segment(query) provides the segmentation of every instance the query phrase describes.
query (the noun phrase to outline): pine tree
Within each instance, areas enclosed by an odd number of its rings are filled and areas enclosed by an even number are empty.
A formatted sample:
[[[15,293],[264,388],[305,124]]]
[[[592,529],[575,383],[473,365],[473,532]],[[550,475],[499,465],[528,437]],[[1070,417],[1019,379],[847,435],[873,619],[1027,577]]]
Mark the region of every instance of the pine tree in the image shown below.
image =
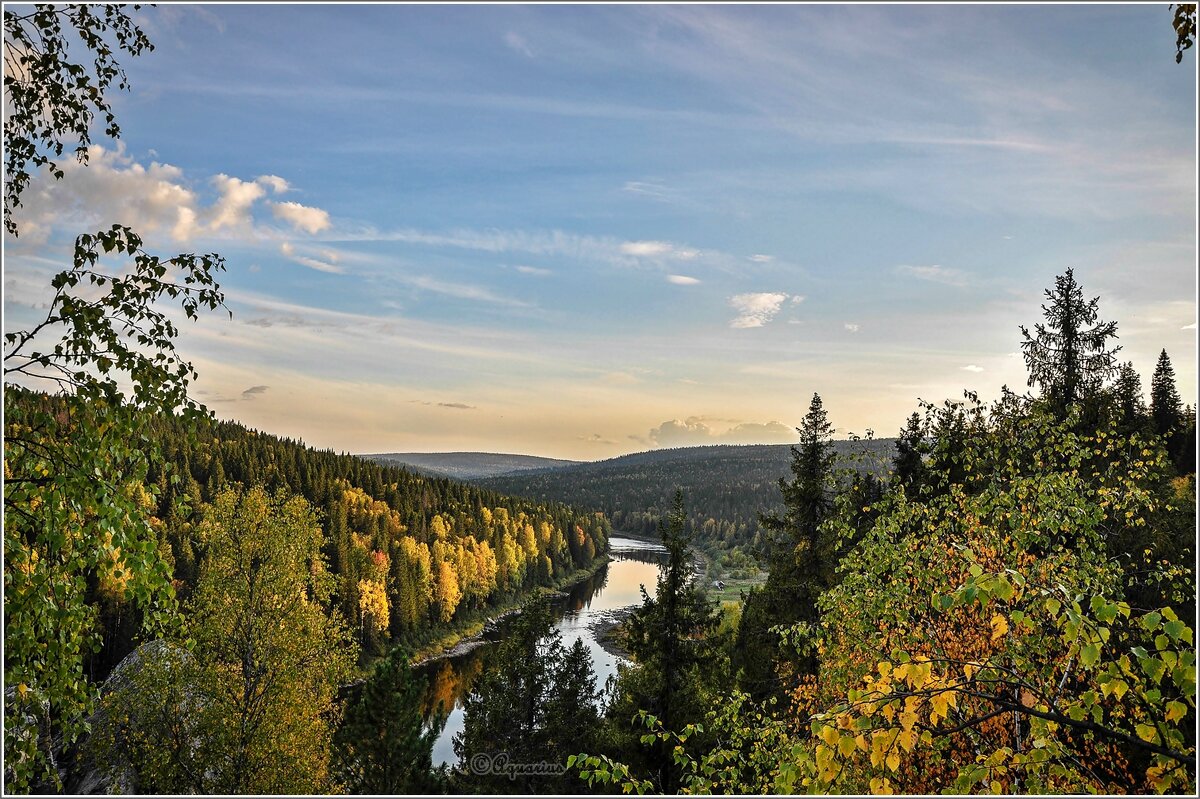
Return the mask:
[[[1057,276],[1054,290],[1044,291],[1049,304],[1041,306],[1047,322],[1035,324],[1035,336],[1024,326],[1020,327],[1024,340],[1021,345],[1029,374],[1028,383],[1030,387],[1038,386],[1060,418],[1065,418],[1072,404],[1093,400],[1115,369],[1115,356],[1120,346],[1108,350],[1108,339],[1116,337],[1117,323],[1098,321],[1098,297],[1084,301],[1082,287],[1075,279],[1071,268],[1063,275]]]

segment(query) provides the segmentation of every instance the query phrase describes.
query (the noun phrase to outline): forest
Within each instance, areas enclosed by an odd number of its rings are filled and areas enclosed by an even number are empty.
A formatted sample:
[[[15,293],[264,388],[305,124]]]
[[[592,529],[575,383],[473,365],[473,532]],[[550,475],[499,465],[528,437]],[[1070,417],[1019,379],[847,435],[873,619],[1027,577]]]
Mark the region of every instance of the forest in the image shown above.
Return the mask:
[[[759,465],[714,465],[700,481],[673,478],[665,452],[588,494],[581,480],[564,500],[527,499],[323,450],[218,419],[193,397],[196,369],[176,350],[180,320],[226,310],[219,253],[156,256],[130,227],[116,225],[77,237],[71,265],[55,275],[44,321],[4,335],[4,787],[5,793],[312,794],[480,793],[997,794],[1195,793],[1196,409],[1181,398],[1169,353],[1161,349],[1147,392],[1137,365],[1121,359],[1117,325],[1067,268],[1014,335],[1027,369],[1027,392],[919,403],[868,469],[841,454],[823,398],[813,393],[782,476],[766,476]],[[6,55],[24,71],[7,79],[5,228],[17,235],[14,213],[36,169],[58,179],[65,146],[86,154],[94,116],[121,134],[105,91],[125,86],[116,54],[135,56],[152,46],[128,7],[40,5],[27,13],[5,9]],[[613,633],[624,656],[611,682],[599,686],[587,646],[565,644],[548,607],[556,590],[604,565],[614,531],[604,507],[627,525],[655,528],[665,553],[656,584]],[[427,708],[414,659],[457,639],[504,610],[511,625],[465,702],[454,767],[434,766],[431,752],[450,707]],[[694,546],[748,546],[767,578],[735,603],[717,603],[694,577]],[[88,45],[87,64],[67,60],[64,25]],[[720,493],[725,483],[758,486],[737,497]]]
[[[759,516],[780,511],[783,505],[778,482],[789,474],[790,447],[786,445],[730,445],[654,450],[591,463],[472,479],[474,484],[539,501],[563,502],[603,512],[615,529],[652,537],[671,511],[674,493],[681,489],[687,497],[685,528],[692,537],[692,544],[727,570],[757,571],[766,553],[766,539]],[[886,471],[894,451],[893,439],[865,438],[832,442],[840,464],[879,478]]]
[[[112,487],[143,520],[148,536],[139,546],[167,581],[150,607],[138,594],[128,547],[98,520],[107,551],[95,569],[78,574],[75,586],[91,627],[74,676],[99,684],[142,641],[141,630],[164,602],[181,608],[184,642],[231,601],[228,580],[238,574],[247,581],[246,612],[268,615],[253,597],[281,576],[266,569],[286,570],[303,585],[324,629],[312,643],[337,647],[344,667],[337,679],[347,682],[377,657],[400,645],[412,651],[462,629],[535,590],[558,585],[604,561],[610,527],[602,516],[510,498],[445,479],[428,478],[347,455],[319,451],[233,423],[145,414],[138,416],[139,450],[159,455]],[[9,665],[17,667],[15,641],[45,639],[55,618],[27,618],[22,612],[35,597],[41,569],[72,563],[74,541],[56,542],[58,551],[28,544],[37,528],[27,528],[49,505],[67,513],[64,497],[23,490],[54,458],[84,422],[66,400],[11,387],[6,393],[8,562],[29,565],[9,578]],[[34,685],[46,663],[30,651],[28,662],[10,672],[18,685]],[[276,563],[274,548],[302,543],[306,544]],[[256,635],[248,635],[242,646],[261,647]],[[233,549],[241,560],[226,561]]]

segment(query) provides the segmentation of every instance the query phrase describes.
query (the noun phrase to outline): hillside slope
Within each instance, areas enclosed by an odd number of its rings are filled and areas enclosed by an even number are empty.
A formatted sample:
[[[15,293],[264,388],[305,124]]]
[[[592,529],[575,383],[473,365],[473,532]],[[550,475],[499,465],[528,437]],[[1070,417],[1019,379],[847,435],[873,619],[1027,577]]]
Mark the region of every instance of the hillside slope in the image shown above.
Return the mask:
[[[473,480],[474,484],[504,493],[540,501],[564,502],[604,512],[616,529],[652,535],[668,509],[677,488],[683,490],[689,528],[696,533],[696,542],[702,549],[721,554],[729,566],[750,566],[762,550],[758,514],[776,511],[781,507],[778,480],[790,476],[790,445],[716,445],[648,451],[597,462],[546,470],[529,471]],[[833,442],[842,467],[853,465],[882,475],[894,456],[895,439]]]
[[[582,462],[526,455],[470,452],[452,452],[448,453],[390,453],[370,454],[359,456],[384,465],[395,466],[406,466],[423,473],[460,480],[491,477],[519,471],[563,468],[576,465]]]

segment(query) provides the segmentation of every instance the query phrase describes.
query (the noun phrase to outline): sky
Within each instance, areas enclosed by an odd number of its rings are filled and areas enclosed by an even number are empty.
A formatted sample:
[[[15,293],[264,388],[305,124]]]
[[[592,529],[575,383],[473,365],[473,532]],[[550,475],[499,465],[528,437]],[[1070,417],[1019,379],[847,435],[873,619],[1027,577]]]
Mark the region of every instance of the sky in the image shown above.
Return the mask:
[[[111,96],[123,133],[118,143],[98,135],[87,167],[64,159],[65,178],[35,177],[4,245],[4,331],[25,329],[44,316],[51,278],[68,260],[74,235],[121,221],[143,234],[152,253],[219,252],[228,266],[220,281],[229,311],[182,323],[177,349],[200,372],[193,393],[219,416],[316,446],[355,453],[485,451],[592,460],[654,448],[700,444],[793,442],[813,393],[819,393],[838,434],[894,436],[919,402],[1027,389],[1019,328],[1041,322],[1043,294],[1068,267],[1118,330],[1121,360],[1132,360],[1147,392],[1159,351],[1168,350],[1184,402],[1196,403],[1196,55],[1176,65],[1171,13],[1161,5],[866,6],[616,5],[599,6],[169,5],[137,12],[156,50],[123,60],[131,90]]]

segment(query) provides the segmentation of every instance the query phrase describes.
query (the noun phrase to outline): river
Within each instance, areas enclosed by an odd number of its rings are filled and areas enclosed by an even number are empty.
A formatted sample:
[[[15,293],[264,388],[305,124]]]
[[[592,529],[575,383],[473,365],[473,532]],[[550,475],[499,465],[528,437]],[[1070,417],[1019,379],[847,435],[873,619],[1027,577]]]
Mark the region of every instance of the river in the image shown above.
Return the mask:
[[[600,645],[599,636],[602,631],[641,603],[641,586],[653,594],[658,576],[658,564],[665,559],[665,550],[659,543],[615,534],[609,541],[611,561],[594,575],[569,589],[568,596],[555,602],[556,625],[564,646],[569,648],[579,638],[590,650],[598,687],[602,689],[623,658]],[[503,638],[505,625],[501,622],[499,636],[488,644],[456,657],[435,660],[418,667],[416,671],[429,679],[425,705],[429,714],[440,704],[453,708],[433,749],[433,766],[457,763],[452,738],[463,729],[463,703],[472,686],[488,665],[489,657],[495,648],[495,642]]]

